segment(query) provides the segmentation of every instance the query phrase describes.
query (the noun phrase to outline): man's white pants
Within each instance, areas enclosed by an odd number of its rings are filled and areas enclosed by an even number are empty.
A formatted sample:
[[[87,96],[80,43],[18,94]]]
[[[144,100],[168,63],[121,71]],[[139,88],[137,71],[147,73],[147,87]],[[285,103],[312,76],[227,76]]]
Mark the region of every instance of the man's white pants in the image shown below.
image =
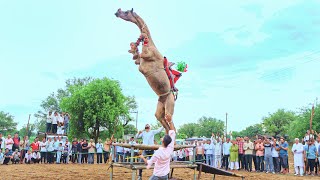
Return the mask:
[[[238,170],[239,168],[239,162],[230,162],[230,170],[234,170],[234,169]]]
[[[302,176],[304,173],[304,167],[298,166],[296,166],[295,169],[295,174],[299,174]],[[299,172],[300,169],[300,173]]]
[[[215,155],[215,166],[213,167],[220,168],[221,168],[221,155]]]

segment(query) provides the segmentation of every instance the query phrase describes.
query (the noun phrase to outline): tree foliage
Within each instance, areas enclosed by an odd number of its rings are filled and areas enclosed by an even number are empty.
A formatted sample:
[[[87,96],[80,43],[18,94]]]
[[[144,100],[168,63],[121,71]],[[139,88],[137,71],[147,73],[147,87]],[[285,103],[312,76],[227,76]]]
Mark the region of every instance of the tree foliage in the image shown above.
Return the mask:
[[[295,120],[293,121],[285,127],[287,133],[291,139],[296,138],[303,138],[306,132],[306,130],[310,129],[310,122],[311,112],[311,108],[309,108],[303,107],[305,108],[301,108],[297,115]],[[317,105],[315,108],[315,112],[312,123],[312,129],[318,132],[319,134],[320,124],[320,105]]]
[[[184,137],[192,137],[196,136],[197,129],[200,128],[199,124],[195,123],[186,123],[188,124],[184,124],[179,128],[178,133],[178,134],[182,134],[186,136]]]
[[[123,127],[118,127],[122,124],[121,117],[129,116],[129,111],[130,107],[127,106],[128,98],[123,95],[120,87],[119,82],[105,78],[101,79],[96,79],[84,86],[71,86],[69,87],[71,94],[69,97],[63,97],[60,105],[63,111],[68,111],[71,115],[71,129],[70,133],[72,137],[73,136],[78,137],[85,134],[92,138],[96,141],[100,135],[100,128],[104,128],[108,129],[110,135],[111,134],[121,131],[123,132]],[[93,131],[89,132],[90,127]]]
[[[284,109],[280,109],[275,112],[276,113],[271,114],[270,113],[268,117],[263,118],[263,126],[264,126],[267,133],[273,136],[279,135],[283,135],[284,137],[286,130],[285,132],[286,128],[285,127],[289,125],[291,123],[296,119],[295,113],[290,111],[285,111]]]
[[[8,113],[6,113],[2,111],[0,111],[0,132],[4,132],[11,133],[15,131],[16,131],[16,128],[17,124],[18,123],[14,122],[14,117]]]
[[[216,133],[223,134],[225,127],[224,122],[221,120],[215,119],[217,118],[207,117],[203,116],[198,120],[199,128],[197,128],[196,132],[197,136],[201,137],[203,136],[207,137],[211,137],[212,133],[218,134]]]
[[[19,131],[19,136],[23,136],[22,137],[26,136],[31,137],[36,135],[35,131],[36,129],[36,125],[31,123],[30,122],[28,129],[28,133],[27,130],[27,125],[24,125]]]
[[[261,124],[256,124],[249,126],[243,130],[239,132],[232,132],[233,137],[244,137],[246,136],[250,138],[254,138],[257,135],[264,135],[265,133],[263,129],[263,125]]]

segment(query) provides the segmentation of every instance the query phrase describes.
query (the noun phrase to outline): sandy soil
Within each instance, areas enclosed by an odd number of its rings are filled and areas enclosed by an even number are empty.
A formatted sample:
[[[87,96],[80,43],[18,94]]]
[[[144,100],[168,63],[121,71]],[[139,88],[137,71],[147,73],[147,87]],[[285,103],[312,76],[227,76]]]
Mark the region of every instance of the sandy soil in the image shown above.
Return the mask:
[[[68,179],[84,179],[88,180],[109,179],[109,172],[107,171],[108,165],[86,165],[70,164],[66,165],[64,164],[58,165],[36,164],[24,165],[26,164],[13,165],[1,165],[0,168],[1,173],[0,178],[1,179],[9,180],[14,179],[48,179],[46,178],[55,179],[59,179],[63,180]],[[320,179],[320,177],[296,177],[292,174],[286,175],[276,175],[261,173],[247,173],[239,170],[238,174],[245,176],[247,180],[270,179],[284,180],[291,179]],[[185,180],[192,179],[193,173],[192,169],[175,169],[173,177],[180,180]],[[114,180],[123,180],[131,178],[131,171],[127,169],[115,167],[114,172]],[[213,176],[210,174],[202,174],[202,180],[211,180]],[[224,180],[231,179],[242,179],[240,178],[226,177],[220,176],[216,176],[216,179],[220,179]],[[144,177],[148,177],[152,174],[152,170],[147,170],[143,172]]]

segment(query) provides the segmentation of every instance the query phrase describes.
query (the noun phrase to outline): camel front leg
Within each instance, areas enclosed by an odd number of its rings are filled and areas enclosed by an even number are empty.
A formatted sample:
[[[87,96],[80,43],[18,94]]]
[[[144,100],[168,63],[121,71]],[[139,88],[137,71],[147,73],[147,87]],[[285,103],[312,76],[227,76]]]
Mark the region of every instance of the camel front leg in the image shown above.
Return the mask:
[[[167,122],[166,122],[164,118],[165,116],[165,111],[164,107],[165,109],[164,105],[160,100],[160,98],[157,105],[157,107],[155,115],[157,119],[162,125],[165,129],[166,130],[166,134],[168,134],[169,130],[169,126]]]

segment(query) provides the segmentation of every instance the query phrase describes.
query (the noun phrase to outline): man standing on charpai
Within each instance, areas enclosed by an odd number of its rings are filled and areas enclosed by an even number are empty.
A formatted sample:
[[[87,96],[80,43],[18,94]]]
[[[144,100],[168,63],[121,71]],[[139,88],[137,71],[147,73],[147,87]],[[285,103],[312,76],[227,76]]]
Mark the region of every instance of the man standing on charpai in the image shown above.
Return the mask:
[[[136,138],[142,138],[143,140],[143,144],[146,145],[154,145],[154,136],[164,130],[164,128],[162,127],[157,130],[151,130],[151,128],[149,124],[146,124],[145,126],[145,130],[143,131],[139,131],[139,132],[136,136]],[[144,150],[143,152],[143,156],[147,156],[149,159],[154,154],[154,150]],[[140,168],[139,173],[139,178],[137,179],[142,179],[142,171]],[[142,158],[140,161],[143,162]]]

